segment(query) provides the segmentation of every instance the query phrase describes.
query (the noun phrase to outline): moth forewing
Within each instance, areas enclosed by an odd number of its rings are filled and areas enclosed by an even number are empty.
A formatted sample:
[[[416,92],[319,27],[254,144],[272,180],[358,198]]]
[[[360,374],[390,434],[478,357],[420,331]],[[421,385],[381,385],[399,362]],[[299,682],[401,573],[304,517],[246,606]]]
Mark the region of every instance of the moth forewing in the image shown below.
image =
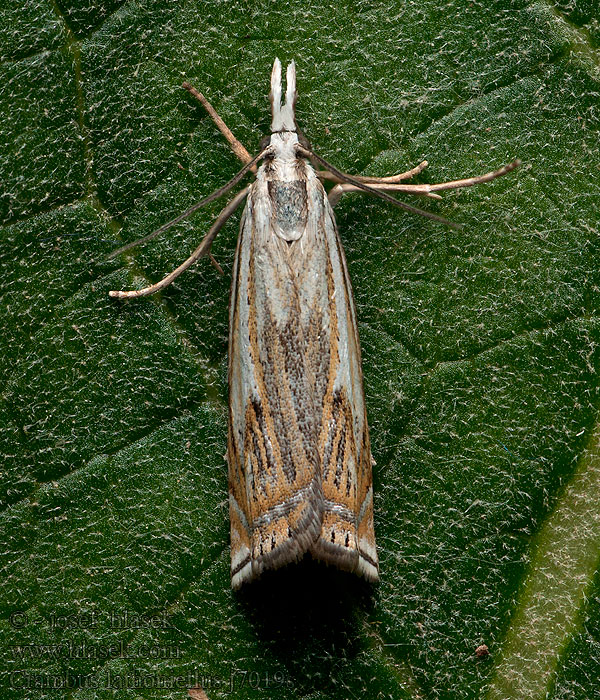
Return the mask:
[[[326,249],[325,273],[329,296],[327,340],[331,349],[327,387],[322,402],[323,408],[319,440],[324,500],[324,517],[320,536],[311,550],[314,557],[375,581],[378,577],[378,560],[375,545],[372,500],[372,463],[362,379],[361,358],[353,296],[345,259],[331,207],[327,198],[323,195],[322,203]]]
[[[231,572],[233,589],[259,576],[264,569],[276,569],[306,555],[373,581],[379,579],[373,520],[372,463],[363,389],[360,350],[352,290],[331,204],[345,192],[360,191],[373,194],[410,212],[449,224],[444,218],[398,201],[387,193],[393,191],[438,198],[437,191],[469,186],[495,179],[517,167],[519,160],[482,176],[432,185],[406,184],[402,181],[424,170],[427,161],[404,173],[384,178],[346,175],[316,154],[298,131],[295,120],[296,79],[294,62],[288,65],[285,100],[282,104],[281,65],[276,58],[271,77],[272,124],[269,144],[252,158],[224,124],[204,97],[186,82],[185,87],[202,102],[244,165],[229,183],[141,241],[125,246],[121,251],[149,239],[232,188],[262,158],[254,183],[231,199],[192,256],[161,282],[136,291],[111,291],[109,295],[119,298],[143,296],[163,288],[200,257],[209,254],[211,241],[247,193],[235,258],[230,303],[228,452],[231,532]],[[337,183],[328,197],[319,179],[329,179]],[[309,160],[327,168],[316,173]]]
[[[237,252],[231,298],[229,447],[232,557],[232,583],[235,588],[268,568],[276,568],[311,553],[312,557],[376,580],[377,560],[373,535],[371,462],[354,307],[344,256],[327,196],[313,168],[301,157],[290,163],[279,163],[277,150],[273,159],[259,169],[244,212]]]
[[[288,243],[274,233],[271,218],[277,216],[269,192],[269,183],[261,167],[249,196],[239,240],[231,304],[229,375],[230,396],[228,461],[230,486],[232,543],[232,583],[235,587],[261,573],[263,568],[274,568],[302,557],[319,533],[322,514],[322,492],[319,475],[314,406],[303,329],[300,293],[293,276],[293,263],[288,252]]]

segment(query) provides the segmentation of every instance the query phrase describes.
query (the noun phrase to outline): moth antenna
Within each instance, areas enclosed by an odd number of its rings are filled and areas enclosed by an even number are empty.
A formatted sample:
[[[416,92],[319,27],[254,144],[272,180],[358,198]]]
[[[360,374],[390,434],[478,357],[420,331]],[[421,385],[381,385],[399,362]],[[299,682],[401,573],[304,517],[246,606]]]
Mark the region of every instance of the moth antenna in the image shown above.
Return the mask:
[[[298,144],[297,149],[298,154],[311,159],[315,159],[320,165],[326,168],[331,173],[344,182],[351,184],[360,189],[371,194],[408,212],[422,216],[449,226],[457,230],[461,230],[462,226],[430,212],[418,208],[400,201],[380,190],[376,189],[377,185],[370,186],[340,171],[320,156],[313,151],[311,151]]]
[[[260,159],[271,152],[271,148],[267,147],[261,151],[243,166],[241,170],[226,184],[199,202],[193,205],[173,219],[160,227],[150,234],[118,249],[109,254],[106,259],[109,260],[130,249],[153,239],[181,221],[189,217],[199,209],[209,203],[220,197],[233,188]]]

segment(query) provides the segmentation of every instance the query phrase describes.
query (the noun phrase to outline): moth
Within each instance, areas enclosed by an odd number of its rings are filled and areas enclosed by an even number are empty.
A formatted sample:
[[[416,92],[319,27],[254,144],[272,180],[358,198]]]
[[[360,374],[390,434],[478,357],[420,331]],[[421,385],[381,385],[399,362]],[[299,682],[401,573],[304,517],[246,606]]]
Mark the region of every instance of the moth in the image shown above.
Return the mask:
[[[141,297],[163,289],[199,258],[210,254],[211,243],[226,221],[245,199],[232,278],[229,325],[229,383],[228,458],[231,535],[231,577],[233,589],[260,576],[263,571],[278,568],[307,556],[375,582],[378,578],[378,558],[374,533],[372,461],[366,413],[355,306],[347,267],[332,208],[346,192],[367,192],[406,210],[454,226],[441,217],[394,199],[389,191],[439,198],[436,192],[488,182],[516,168],[519,160],[481,176],[438,184],[407,184],[403,181],[423,171],[426,161],[406,172],[389,177],[354,176],[343,173],[315,153],[295,122],[296,78],[294,61],[287,67],[285,99],[282,103],[281,63],[276,58],[271,75],[271,134],[265,138],[254,158],[233,135],[204,96],[186,82],[183,87],[200,100],[244,166],[230,182],[151,234],[114,252],[113,256],[152,238],[234,187],[251,170],[257,171],[254,183],[242,189],[225,207],[193,254],[164,280],[140,290],[108,292],[113,298]],[[323,179],[335,183],[328,195],[322,184]]]

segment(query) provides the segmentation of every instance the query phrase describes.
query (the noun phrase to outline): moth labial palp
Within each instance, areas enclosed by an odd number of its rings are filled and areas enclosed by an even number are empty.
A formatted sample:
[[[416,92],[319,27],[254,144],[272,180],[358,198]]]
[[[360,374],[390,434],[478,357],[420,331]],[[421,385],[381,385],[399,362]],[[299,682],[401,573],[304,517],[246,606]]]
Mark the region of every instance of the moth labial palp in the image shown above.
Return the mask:
[[[211,243],[226,221],[245,199],[233,269],[229,324],[229,398],[228,449],[232,587],[237,588],[269,569],[276,569],[307,556],[375,582],[379,576],[373,512],[372,461],[363,389],[360,348],[353,297],[347,267],[332,208],[345,192],[370,193],[407,211],[451,225],[441,217],[395,199],[388,193],[395,192],[438,198],[437,192],[487,182],[515,169],[519,160],[483,176],[432,185],[404,183],[427,167],[426,161],[403,173],[384,178],[344,174],[313,151],[295,123],[296,77],[294,61],[287,67],[285,100],[282,96],[281,64],[276,58],[271,75],[271,133],[255,157],[240,144],[203,95],[186,83],[184,87],[202,102],[244,166],[228,184],[139,242],[144,242],[236,186],[262,160],[253,183],[239,192],[225,207],[192,256],[163,280],[141,290],[108,292],[118,298],[144,296],[164,288],[196,260],[210,253]],[[335,185],[328,196],[320,180],[331,180]]]

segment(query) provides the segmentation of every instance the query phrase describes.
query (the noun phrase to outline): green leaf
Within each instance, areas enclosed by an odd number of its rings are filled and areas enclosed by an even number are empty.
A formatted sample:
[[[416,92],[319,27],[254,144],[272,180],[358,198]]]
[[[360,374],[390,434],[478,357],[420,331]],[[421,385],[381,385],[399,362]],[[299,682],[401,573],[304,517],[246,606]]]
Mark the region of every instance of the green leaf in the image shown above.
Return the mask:
[[[0,178],[2,301],[2,552],[0,635],[5,653],[0,675],[2,698],[182,698],[198,683],[209,697],[587,700],[597,696],[600,658],[599,244],[597,204],[600,183],[598,9],[595,3],[435,2],[405,3],[231,2],[12,0],[0,8],[2,95]],[[180,86],[185,79],[198,87],[252,154],[269,128],[268,79],[274,57],[298,63],[298,121],[317,151],[344,171],[384,175],[429,161],[418,182],[438,182],[487,172],[519,156],[522,169],[486,185],[415,203],[464,226],[461,232],[406,214],[362,194],[347,195],[335,209],[357,301],[374,458],[376,532],[381,561],[381,583],[373,589],[337,572],[306,564],[269,576],[240,595],[230,591],[226,463],[226,370],[228,295],[237,224],[230,221],[212,248],[226,275],[203,261],[158,296],[122,303],[106,294],[160,280],[190,254],[222,206],[218,202],[150,244],[108,261],[110,251],[151,231],[229,180],[240,165],[203,109]]]

